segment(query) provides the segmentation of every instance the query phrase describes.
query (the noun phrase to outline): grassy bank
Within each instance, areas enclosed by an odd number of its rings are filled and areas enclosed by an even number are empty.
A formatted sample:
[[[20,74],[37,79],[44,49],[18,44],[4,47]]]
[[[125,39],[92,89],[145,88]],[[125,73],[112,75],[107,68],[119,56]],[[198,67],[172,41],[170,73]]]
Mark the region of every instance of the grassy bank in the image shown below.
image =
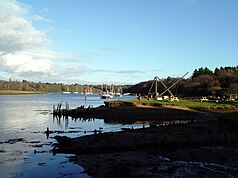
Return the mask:
[[[159,122],[163,120],[195,120],[199,119],[202,120],[211,118],[215,118],[226,113],[238,112],[238,106],[237,102],[214,102],[216,101],[203,102],[188,100],[182,100],[178,102],[160,101],[148,100],[121,100],[116,101],[105,101],[105,107],[89,108],[78,108],[70,110],[61,110],[54,113],[55,115],[62,116],[71,116],[75,118],[100,118],[105,119],[105,122],[119,122],[126,123],[128,122],[133,123],[137,121],[152,121]],[[233,116],[235,121],[236,116]],[[225,116],[228,117],[232,114],[228,115]]]
[[[166,107],[170,106],[184,108],[184,109],[188,109],[200,111],[238,111],[238,102],[236,101],[220,101],[218,102],[214,101],[210,101],[202,102],[194,100],[181,100],[178,102],[163,101],[151,100],[123,100],[119,100],[117,101],[112,101],[106,102],[104,103],[108,106],[114,107],[113,106],[117,107],[118,106],[132,106],[136,107],[145,106],[157,106]]]
[[[14,95],[29,94],[41,94],[44,92],[34,91],[26,91],[12,90],[0,90],[0,95]]]
[[[179,119],[184,118],[182,119],[201,118],[208,118],[209,116],[219,118],[221,122],[228,124],[228,125],[238,127],[238,101],[220,101],[218,102],[214,101],[210,101],[202,102],[194,100],[181,100],[178,102],[163,101],[149,100],[130,100],[122,101],[109,101],[105,102],[105,105],[112,108],[138,108],[139,112],[143,113],[148,112],[148,113],[144,115],[152,116],[150,110],[154,108],[156,114],[153,115],[159,115],[160,118],[168,118],[170,117],[174,119]],[[199,113],[202,114],[203,115],[199,115]]]

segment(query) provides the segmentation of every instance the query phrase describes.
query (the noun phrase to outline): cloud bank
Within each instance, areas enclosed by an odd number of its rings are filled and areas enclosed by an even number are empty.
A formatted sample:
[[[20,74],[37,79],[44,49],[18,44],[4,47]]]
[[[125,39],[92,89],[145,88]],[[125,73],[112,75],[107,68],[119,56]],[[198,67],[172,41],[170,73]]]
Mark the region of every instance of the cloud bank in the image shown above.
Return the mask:
[[[14,0],[0,0],[0,64],[0,68],[9,72],[13,74],[24,75],[24,73],[30,73],[39,75],[40,74],[46,74],[52,75],[56,74],[56,70],[57,66],[53,64],[52,60],[56,60],[59,55],[55,52],[50,49],[51,43],[52,43],[47,37],[45,33],[34,28],[31,20],[39,20],[44,21],[44,18],[36,14],[32,16],[34,19],[30,18],[27,5],[23,5]]]

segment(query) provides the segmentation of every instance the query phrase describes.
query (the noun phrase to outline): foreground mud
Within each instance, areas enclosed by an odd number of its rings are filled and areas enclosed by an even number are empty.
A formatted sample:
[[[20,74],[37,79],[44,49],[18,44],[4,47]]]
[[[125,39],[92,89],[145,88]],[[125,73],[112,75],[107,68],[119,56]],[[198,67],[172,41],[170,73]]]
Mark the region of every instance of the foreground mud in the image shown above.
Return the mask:
[[[99,178],[108,177],[142,177],[149,177],[147,178],[156,177],[208,177],[206,178],[215,177],[236,177],[238,170],[237,163],[218,163],[198,161],[183,161],[187,157],[191,157],[195,155],[201,157],[211,152],[216,151],[215,156],[224,155],[224,151],[230,150],[234,155],[234,148],[214,147],[209,151],[210,148],[194,149],[186,149],[187,154],[183,155],[183,160],[170,159],[168,154],[168,157],[161,156],[163,153],[152,153],[135,151],[115,153],[105,154],[86,155],[82,155],[74,157],[71,157],[70,161],[77,163],[85,168],[85,172],[86,172],[93,177]],[[182,154],[174,152],[174,154]],[[236,160],[237,158],[237,153],[236,154]],[[235,149],[237,150],[237,146]]]
[[[204,123],[200,123],[181,125],[174,125],[158,127],[154,127],[139,129],[132,129],[121,132],[109,133],[99,133],[82,137],[76,138],[61,137],[57,136],[55,138],[59,144],[53,149],[54,153],[72,153],[78,155],[70,159],[84,167],[86,172],[94,177],[180,177],[192,176],[213,177],[236,177],[238,174],[238,134],[235,129],[230,128],[216,120],[212,120]]]

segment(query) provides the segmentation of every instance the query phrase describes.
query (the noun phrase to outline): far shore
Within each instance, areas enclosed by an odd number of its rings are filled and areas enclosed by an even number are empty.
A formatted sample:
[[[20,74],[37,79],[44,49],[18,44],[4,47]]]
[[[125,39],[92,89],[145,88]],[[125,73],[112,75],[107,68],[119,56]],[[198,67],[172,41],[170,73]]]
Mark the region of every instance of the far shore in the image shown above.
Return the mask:
[[[0,95],[17,95],[32,94],[42,94],[45,92],[35,91],[27,91],[13,90],[0,90]]]

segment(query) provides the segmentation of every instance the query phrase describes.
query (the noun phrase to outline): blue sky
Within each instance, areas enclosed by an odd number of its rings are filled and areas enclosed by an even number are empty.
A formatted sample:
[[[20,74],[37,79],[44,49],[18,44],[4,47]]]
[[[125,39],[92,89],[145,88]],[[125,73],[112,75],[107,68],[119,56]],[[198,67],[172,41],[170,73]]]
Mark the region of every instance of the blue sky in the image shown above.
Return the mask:
[[[163,78],[180,76],[189,71],[190,77],[195,68],[207,67],[214,71],[214,67],[227,66],[236,66],[238,55],[238,1],[234,0],[124,0],[117,1],[111,0],[40,0],[8,0],[0,0],[0,6],[5,7],[0,9],[0,70],[0,79],[6,80],[10,78],[18,80],[25,79],[31,81],[98,84],[104,83],[111,84],[134,84],[152,79],[156,76]],[[8,32],[9,27],[12,31]]]

